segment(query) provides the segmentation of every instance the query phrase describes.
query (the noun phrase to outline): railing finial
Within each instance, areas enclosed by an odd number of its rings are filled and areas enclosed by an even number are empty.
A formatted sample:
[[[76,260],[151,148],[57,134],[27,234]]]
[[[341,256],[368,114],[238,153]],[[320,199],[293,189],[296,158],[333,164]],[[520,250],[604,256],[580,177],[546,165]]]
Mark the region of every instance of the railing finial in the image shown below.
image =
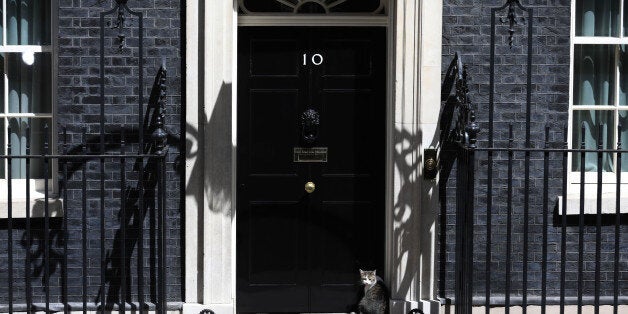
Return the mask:
[[[500,22],[505,24],[506,23],[510,24],[508,29],[509,35],[509,46],[512,50],[515,30],[515,26],[519,24],[517,21],[516,6],[523,7],[518,0],[507,0],[506,6],[508,7],[508,13],[506,18],[500,18]],[[521,21],[525,21],[525,17],[521,17]]]

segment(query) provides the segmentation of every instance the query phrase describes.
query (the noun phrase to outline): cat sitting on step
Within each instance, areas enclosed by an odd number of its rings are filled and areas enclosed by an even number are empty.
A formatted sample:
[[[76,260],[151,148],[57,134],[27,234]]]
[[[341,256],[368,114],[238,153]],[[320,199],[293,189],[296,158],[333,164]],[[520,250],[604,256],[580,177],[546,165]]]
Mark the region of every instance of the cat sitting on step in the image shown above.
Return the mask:
[[[360,269],[360,273],[361,283],[364,284],[364,295],[358,305],[358,310],[360,314],[389,314],[389,297],[388,292],[381,278],[376,275],[376,271],[364,271]]]

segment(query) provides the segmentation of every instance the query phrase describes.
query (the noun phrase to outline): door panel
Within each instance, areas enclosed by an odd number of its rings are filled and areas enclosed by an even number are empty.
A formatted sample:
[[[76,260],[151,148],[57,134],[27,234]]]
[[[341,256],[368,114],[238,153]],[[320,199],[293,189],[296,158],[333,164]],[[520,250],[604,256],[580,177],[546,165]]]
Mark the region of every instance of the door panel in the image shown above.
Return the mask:
[[[298,77],[300,68],[298,59],[292,57],[299,47],[299,43],[297,40],[273,39],[265,39],[261,38],[250,41],[250,76],[260,76],[264,77],[271,76],[279,76]],[[276,61],[281,60],[281,62]]]
[[[372,40],[359,40],[348,38],[332,40],[325,40],[323,49],[329,57],[323,66],[323,73],[326,77],[337,76],[347,76],[351,77],[360,76],[371,76],[373,51],[371,50],[372,44]]]
[[[384,238],[385,83],[385,28],[312,28],[246,27],[239,29],[238,61],[237,246],[237,312],[341,312],[354,311],[360,294],[358,271],[359,267],[384,271]],[[293,150],[298,147],[324,147],[328,149],[328,162],[305,163],[293,162]],[[310,108],[320,116],[316,139],[312,144],[303,139],[302,113]],[[316,189],[311,195],[304,192],[304,184],[309,181],[316,183]],[[311,60],[316,53],[321,58]]]
[[[293,131],[298,128],[298,108],[294,105],[299,103],[299,89],[256,89],[250,91],[250,114],[249,141],[248,145],[251,149],[249,156],[250,174],[295,174],[295,169],[292,163],[292,146],[299,136]],[[284,121],[284,123],[275,123],[275,121]],[[285,136],[290,133],[293,136]]]
[[[301,249],[297,240],[303,231],[297,215],[299,208],[298,204],[273,202],[257,203],[251,202],[250,207],[249,233],[257,235],[250,240],[250,260],[249,277],[251,285],[296,285],[298,276],[298,256],[302,254]]]
[[[328,139],[329,151],[336,157],[342,156],[342,158],[330,158],[325,167],[326,173],[337,174],[370,174],[373,161],[368,156],[372,156],[372,141],[377,134],[372,134],[381,130],[372,130],[373,126],[365,122],[377,119],[375,110],[362,105],[368,104],[374,95],[372,91],[366,90],[337,89],[339,90],[322,90],[322,114],[325,118],[321,132],[321,138]],[[335,125],[343,125],[340,129],[334,128]]]

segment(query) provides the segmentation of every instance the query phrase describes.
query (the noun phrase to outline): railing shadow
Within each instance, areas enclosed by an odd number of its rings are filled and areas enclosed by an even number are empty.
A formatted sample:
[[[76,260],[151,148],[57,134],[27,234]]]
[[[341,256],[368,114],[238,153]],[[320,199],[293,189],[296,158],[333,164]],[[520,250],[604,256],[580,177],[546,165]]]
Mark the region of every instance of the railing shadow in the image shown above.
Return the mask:
[[[129,167],[123,171],[128,174],[135,174],[126,186],[106,187],[106,211],[117,211],[116,217],[118,226],[114,233],[111,246],[107,249],[105,259],[106,270],[104,277],[106,288],[105,309],[112,309],[123,300],[133,309],[137,309],[133,296],[137,299],[137,292],[133,290],[138,284],[137,277],[141,269],[134,273],[131,269],[131,261],[138,258],[142,239],[149,244],[145,249],[148,254],[138,264],[148,263],[148,276],[145,280],[150,302],[158,303],[158,250],[157,202],[158,173],[160,169],[160,162],[165,162],[166,158],[157,154],[158,146],[150,136],[159,128],[160,98],[165,87],[166,69],[162,66],[157,73],[144,115],[143,132],[148,140],[140,147],[140,133],[138,127],[117,126],[106,128],[107,138],[104,152],[100,151],[100,135],[84,135],[82,144],[68,147],[64,143],[59,150],[65,155],[95,155],[78,160],[59,158],[59,196],[63,196],[70,185],[74,185],[84,176],[89,176],[90,163],[100,160],[99,154],[110,154],[118,157],[118,161],[126,148],[135,146],[138,154],[145,154],[145,158],[128,157]],[[30,252],[30,270],[29,274],[31,278],[42,278],[42,285],[46,290],[59,285],[61,290],[69,286],[68,279],[67,257],[62,250],[70,236],[64,228],[62,218],[51,218],[47,244],[42,219],[31,219],[31,227],[21,235],[20,245]],[[111,207],[107,202],[116,195],[113,190],[123,191],[125,214]],[[47,266],[48,274],[52,275],[62,270],[60,284],[46,283],[43,274]],[[100,287],[95,296],[89,297],[96,306],[103,306],[101,298],[102,292]],[[26,230],[25,219],[14,219],[14,228]],[[167,131],[167,143],[179,143],[179,136]],[[71,207],[63,214],[70,216],[80,212],[80,208]],[[67,295],[61,295],[62,302],[66,304],[81,300],[69,300]],[[84,189],[82,197],[91,199],[95,196],[86,194],[90,191]],[[92,282],[82,294],[89,294],[89,288],[96,286]],[[38,305],[30,304],[31,310],[40,309]],[[64,202],[77,201],[75,195]],[[48,261],[43,258],[47,248],[49,256]],[[115,164],[107,160],[105,166],[110,166]],[[144,239],[141,230],[147,231]],[[61,134],[59,138],[63,140],[65,136]],[[93,247],[87,250],[96,251]]]
[[[416,173],[420,165],[420,161],[415,156],[419,147],[422,134],[420,130],[415,131],[394,129],[394,142],[395,151],[393,160],[395,169],[398,174],[399,181],[399,189],[396,193],[395,201],[393,205],[393,220],[396,225],[392,237],[395,248],[393,266],[398,274],[393,276],[395,281],[397,282],[396,287],[397,291],[403,294],[411,291],[418,270],[403,265],[418,265],[418,258],[417,254],[413,253],[418,245],[416,242],[417,234],[422,231],[415,225],[415,216],[419,214],[415,198],[416,192],[420,187],[420,182],[415,181]]]

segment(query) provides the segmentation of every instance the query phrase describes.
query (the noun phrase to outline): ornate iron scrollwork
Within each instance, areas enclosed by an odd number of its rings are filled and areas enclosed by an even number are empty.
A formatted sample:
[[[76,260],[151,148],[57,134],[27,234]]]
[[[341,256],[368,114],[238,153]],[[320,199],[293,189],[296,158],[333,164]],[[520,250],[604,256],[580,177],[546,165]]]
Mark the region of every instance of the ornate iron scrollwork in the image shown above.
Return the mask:
[[[520,4],[519,0],[507,0],[507,1],[503,8],[508,7],[508,12],[506,18],[500,18],[500,22],[504,24],[509,23],[509,47],[512,49],[515,30],[515,26],[519,24],[517,20],[518,19],[516,11],[516,6],[525,11],[525,8]],[[521,17],[521,21],[525,23],[525,17]]]
[[[159,89],[159,93],[157,105],[156,126],[152,134],[152,137],[155,142],[156,146],[156,153],[160,155],[166,155],[168,150],[167,141],[167,133],[164,127],[165,121],[166,102],[167,90],[166,80],[167,78],[167,72],[165,62],[164,60],[157,74],[157,82]]]
[[[479,132],[479,127],[476,122],[476,118],[475,111],[472,107],[469,95],[467,66],[462,63],[458,55],[459,62],[458,69],[461,73],[458,77],[461,78],[456,81],[456,98],[459,105],[457,130],[458,134],[458,141],[461,145],[473,148],[476,148],[477,136]]]
[[[445,80],[441,94],[441,98],[445,101],[450,98],[449,94],[453,91],[455,93],[452,98],[453,100],[453,110],[456,114],[452,121],[453,129],[444,140],[456,143],[462,147],[467,148],[477,148],[477,135],[481,131],[476,121],[476,114],[469,96],[468,77],[467,66],[463,64],[460,54],[457,52],[447,72]]]
[[[318,134],[320,123],[320,116],[318,112],[313,109],[309,109],[302,113],[301,117],[302,133],[302,138],[303,142],[307,145],[311,145],[315,143],[318,138]]]
[[[126,46],[126,36],[123,32],[124,28],[127,26],[125,22],[126,18],[124,14],[124,9],[128,0],[116,0],[117,4],[117,9],[118,11],[117,16],[114,22],[109,21],[107,26],[110,26],[110,29],[118,29],[118,33],[117,38],[119,46],[118,48],[121,52]]]

